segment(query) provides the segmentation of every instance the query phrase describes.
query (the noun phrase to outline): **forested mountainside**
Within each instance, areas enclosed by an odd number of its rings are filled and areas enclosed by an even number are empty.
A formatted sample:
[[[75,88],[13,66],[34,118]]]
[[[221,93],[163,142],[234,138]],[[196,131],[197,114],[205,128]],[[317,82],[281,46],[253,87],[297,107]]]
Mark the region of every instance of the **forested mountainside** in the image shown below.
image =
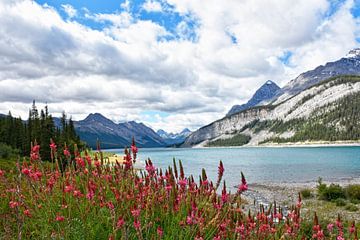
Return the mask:
[[[291,142],[321,140],[327,141],[346,140],[359,140],[360,132],[359,112],[360,84],[360,76],[338,76],[324,81],[308,88],[282,102],[272,105],[258,106],[224,118],[214,122],[192,133],[185,141],[184,146],[192,146],[198,144],[206,145],[221,139],[229,141],[233,138],[239,138],[239,134],[249,136],[248,145],[255,145],[270,141],[277,142]]]

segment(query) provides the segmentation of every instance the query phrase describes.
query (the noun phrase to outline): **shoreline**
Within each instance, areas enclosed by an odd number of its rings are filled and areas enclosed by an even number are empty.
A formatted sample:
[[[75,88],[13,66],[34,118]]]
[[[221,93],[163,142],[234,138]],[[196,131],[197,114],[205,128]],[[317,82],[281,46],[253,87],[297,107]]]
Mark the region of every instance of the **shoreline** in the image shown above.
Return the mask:
[[[231,146],[215,146],[209,147],[201,145],[201,144],[190,147],[191,148],[216,148],[262,148],[266,147],[271,148],[284,148],[288,147],[291,148],[312,147],[360,147],[360,142],[356,141],[348,141],[350,142],[343,141],[331,142],[321,141],[317,141],[315,142],[298,142],[276,143],[268,143],[257,145],[253,145]]]
[[[257,203],[268,205],[275,201],[281,204],[286,205],[289,203],[293,203],[297,201],[298,195],[299,192],[304,189],[309,189],[312,191],[316,192],[316,188],[319,182],[315,181],[310,181],[308,182],[297,182],[261,183],[249,183],[249,191],[243,194],[246,200],[251,201],[255,199]],[[322,183],[329,185],[330,184],[338,184],[343,187],[349,185],[356,184],[360,184],[360,177],[351,177],[344,179],[335,179],[332,181],[326,180],[322,180]]]

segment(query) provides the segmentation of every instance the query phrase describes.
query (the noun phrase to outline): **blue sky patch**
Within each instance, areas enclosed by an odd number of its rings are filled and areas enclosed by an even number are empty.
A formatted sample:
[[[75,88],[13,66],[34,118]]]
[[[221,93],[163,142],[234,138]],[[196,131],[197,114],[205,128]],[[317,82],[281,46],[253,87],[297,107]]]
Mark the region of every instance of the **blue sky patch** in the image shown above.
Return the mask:
[[[188,15],[181,15],[175,11],[174,7],[162,1],[160,2],[162,6],[162,12],[148,12],[143,7],[145,0],[135,0],[129,2],[129,13],[133,16],[135,20],[151,21],[165,28],[171,35],[161,37],[158,41],[167,41],[186,37],[186,39],[195,42],[197,39],[196,30],[199,23],[195,19]],[[111,22],[98,22],[84,16],[88,14],[92,15],[101,13],[106,14],[116,14],[128,10],[121,7],[126,1],[102,0],[94,0],[90,1],[82,0],[34,0],[40,4],[47,4],[56,9],[64,20],[70,19],[69,18],[62,5],[70,5],[77,10],[78,15],[71,19],[80,23],[93,29],[100,30],[110,26]],[[187,28],[186,30],[186,34],[179,33],[177,27],[182,22],[186,23]]]
[[[279,57],[279,60],[286,65],[289,65],[290,59],[292,55],[293,55],[291,51],[285,51],[281,57]]]
[[[151,123],[152,122],[157,122],[158,120],[156,118],[157,115],[161,117],[161,118],[165,118],[169,116],[170,116],[170,114],[166,112],[160,111],[155,111],[149,110],[147,111],[142,111],[140,114],[141,117],[142,115],[142,119],[146,119],[147,121]]]

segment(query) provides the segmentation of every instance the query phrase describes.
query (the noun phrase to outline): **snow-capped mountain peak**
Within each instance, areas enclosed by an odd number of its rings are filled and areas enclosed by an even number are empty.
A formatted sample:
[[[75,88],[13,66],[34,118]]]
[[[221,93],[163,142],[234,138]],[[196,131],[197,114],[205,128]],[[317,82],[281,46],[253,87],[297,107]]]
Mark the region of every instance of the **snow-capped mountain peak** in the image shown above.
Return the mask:
[[[170,145],[181,143],[185,140],[185,138],[189,136],[191,133],[191,132],[188,128],[184,128],[180,133],[168,133],[165,131],[161,129],[158,130],[157,133],[160,137],[164,139],[164,141],[165,141]]]
[[[348,54],[347,53],[346,58],[360,58],[360,48],[356,48],[351,50],[350,50]]]

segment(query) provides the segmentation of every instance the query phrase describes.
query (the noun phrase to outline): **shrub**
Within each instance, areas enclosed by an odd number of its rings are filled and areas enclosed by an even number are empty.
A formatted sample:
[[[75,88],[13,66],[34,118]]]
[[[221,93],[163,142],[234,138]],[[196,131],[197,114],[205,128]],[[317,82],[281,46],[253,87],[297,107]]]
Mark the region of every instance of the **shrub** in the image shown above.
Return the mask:
[[[332,201],[337,205],[335,206],[345,206],[347,204],[345,199],[341,198],[339,198]]]
[[[3,143],[0,143],[0,159],[7,159],[16,158],[18,156],[19,152],[17,149],[14,149],[10,146]]]
[[[305,199],[310,198],[312,197],[312,193],[310,189],[302,189],[300,192],[301,196]]]
[[[318,188],[318,195],[321,196],[322,196],[325,191],[327,187],[327,185],[322,182],[322,178],[319,178],[318,181],[317,190]]]
[[[360,203],[360,200],[356,199],[350,199],[350,202],[354,204],[355,204],[355,205]]]
[[[340,185],[336,184],[331,184],[328,186],[320,181],[318,187],[318,193],[320,198],[324,200],[330,201],[335,200],[339,198],[345,198],[345,191]]]
[[[358,184],[353,184],[355,185],[350,185],[345,188],[346,195],[349,199],[356,200],[360,200],[360,185]]]
[[[350,203],[346,205],[345,209],[352,212],[358,211],[360,209],[355,205]]]

